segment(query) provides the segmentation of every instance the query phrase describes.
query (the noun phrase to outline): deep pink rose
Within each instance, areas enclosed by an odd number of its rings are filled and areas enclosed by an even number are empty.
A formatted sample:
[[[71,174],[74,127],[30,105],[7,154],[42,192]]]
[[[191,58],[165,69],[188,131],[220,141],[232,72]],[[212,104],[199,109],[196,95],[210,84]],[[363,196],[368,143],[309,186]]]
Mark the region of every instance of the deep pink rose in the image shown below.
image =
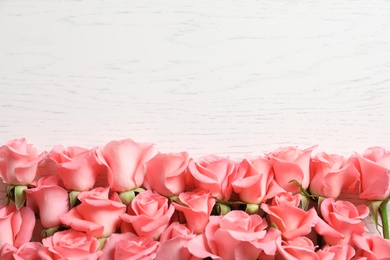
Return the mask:
[[[37,242],[28,242],[18,247],[20,248],[17,248],[8,244],[7,244],[1,249],[0,254],[0,259],[5,260],[40,260],[40,258],[38,255],[38,250],[43,246],[41,243]]]
[[[199,188],[207,190],[215,197],[222,200],[228,200],[233,192],[232,182],[237,178],[237,163],[228,158],[224,158],[213,155],[209,155],[199,159],[198,161],[191,160],[189,164],[188,168],[190,172],[193,177],[195,188]]]
[[[317,232],[323,237],[327,244],[332,245],[337,245],[348,244],[353,245],[352,238],[353,235],[361,235],[367,231],[363,219],[368,216],[369,210],[367,206],[363,205],[358,205],[356,206],[350,202],[340,200],[336,201],[332,198],[328,198],[321,203],[320,210],[322,215],[322,219],[320,219],[315,228]]]
[[[190,159],[188,152],[183,152],[179,153],[173,153],[167,154],[159,153],[149,161],[147,163],[145,179],[144,186],[148,189],[155,191],[162,195],[167,197],[171,196],[178,195],[184,191],[186,187],[187,171],[187,167]]]
[[[317,255],[319,256],[321,260],[348,260],[352,259],[355,255],[355,251],[353,247],[349,245],[337,245],[333,246],[325,245],[323,249],[317,251]]]
[[[269,214],[270,222],[278,228],[282,233],[282,237],[288,240],[298,237],[307,235],[311,232],[313,227],[317,224],[319,218],[314,208],[309,209],[311,210],[305,211],[297,207],[285,204],[276,206],[270,206],[264,203],[260,206],[265,212]]]
[[[156,253],[156,259],[171,259],[190,260],[192,256],[188,250],[188,248],[184,247],[185,244],[196,236],[193,232],[184,225],[177,222],[173,222],[161,235],[159,241],[160,241],[160,245]]]
[[[290,192],[283,192],[274,197],[271,203],[272,206],[285,205],[293,206],[294,207],[298,207],[300,204],[301,196],[299,193],[294,195]]]
[[[38,150],[30,144],[28,144],[24,138],[9,141],[4,145],[0,147],[0,176],[3,180],[3,182],[14,185],[27,185],[31,183],[34,179],[36,177],[38,164],[43,158],[45,155],[45,153],[38,154]]]
[[[107,166],[108,182],[110,186],[114,191],[121,192],[132,190],[141,187],[144,181],[145,171],[145,163],[155,156],[155,152],[154,145],[149,143],[137,143],[130,139],[126,139],[118,141],[112,141],[105,145],[102,152],[98,151],[100,161]]]
[[[72,209],[67,213],[60,217],[61,222],[66,225],[72,227],[72,229],[85,232],[99,238],[102,237],[107,237],[116,231],[121,223],[120,215],[126,211],[126,206],[121,203],[115,192],[110,198],[109,195],[109,188],[96,188],[92,190],[80,193],[78,197],[81,202],[81,204]]]
[[[38,252],[39,257],[43,260],[59,259],[80,260],[97,260],[102,251],[98,251],[99,243],[96,237],[85,233],[72,230],[65,230],[67,231],[56,232],[53,236],[45,238],[42,241],[43,247],[40,248]]]
[[[68,193],[65,189],[60,186],[59,181],[59,177],[55,175],[53,176],[41,177],[37,182],[35,188],[25,190],[27,199],[27,206],[31,208],[36,212],[39,212],[40,220],[44,228],[49,228],[61,225],[60,219],[58,218],[69,211],[69,204]]]
[[[390,197],[390,152],[381,147],[373,147],[366,150],[362,155],[356,154],[357,162],[357,166],[360,171],[361,176],[360,179],[360,198],[371,200],[384,200]]]
[[[373,235],[371,236],[366,235],[362,236],[354,236],[353,239],[357,248],[358,248],[356,256],[363,257],[368,260],[390,260],[390,240],[384,238],[378,235]]]
[[[107,239],[103,248],[103,253],[99,260],[109,260],[113,259],[118,260],[126,260],[130,259],[135,260],[147,260],[160,259],[156,257],[156,251],[160,243],[149,238],[145,237],[139,237],[132,233],[127,232],[120,234],[113,234]]]
[[[186,219],[187,226],[194,230],[194,233],[198,234],[204,232],[206,226],[209,220],[209,217],[215,204],[215,199],[208,192],[204,190],[199,189],[194,191],[184,192],[179,195],[180,204],[176,203],[173,204],[177,211],[183,212]]]
[[[303,150],[301,150],[295,147],[287,147],[283,148],[280,148],[268,154],[268,156],[272,162],[272,166],[274,173],[274,178],[272,184],[277,186],[288,192],[295,193],[301,191],[297,184],[293,183],[290,183],[290,181],[294,180],[301,184],[304,189],[306,189],[309,187],[310,179],[310,158],[312,151],[315,148],[313,147]]]
[[[21,207],[18,211],[14,205],[10,205],[8,206],[0,206],[0,248],[7,243],[12,246],[17,248],[26,243],[30,241],[34,229],[35,223],[35,216],[33,211],[29,208],[25,207]]]
[[[84,191],[90,190],[94,185],[98,174],[104,169],[97,157],[96,152],[97,148],[89,149],[91,150],[79,147],[71,147],[65,148],[61,145],[57,145],[48,153],[48,158],[56,162],[55,169],[62,180],[67,190]]]
[[[208,224],[204,233],[191,240],[184,246],[188,248],[190,253],[199,258],[211,257],[213,259],[222,259],[227,260],[232,259],[256,259],[263,252],[270,256],[276,254],[276,239],[280,237],[280,233],[277,229],[272,228],[267,231],[268,223],[258,215],[249,215],[243,211],[239,210],[233,210],[223,216],[211,216]]]
[[[128,214],[122,214],[121,217],[124,222],[121,228],[122,232],[130,230],[128,226],[130,223],[138,235],[139,236],[151,238],[157,241],[161,234],[168,226],[175,209],[172,205],[168,205],[168,199],[164,197],[157,193],[147,190],[139,194],[132,200],[131,204],[128,208]]]
[[[247,203],[254,203],[259,204],[265,201],[269,186],[273,178],[273,173],[271,170],[272,166],[270,160],[259,157],[251,160],[245,159],[239,164],[238,169],[238,175],[236,180],[232,184],[234,191],[238,194],[241,201]]]
[[[302,260],[300,259],[320,260],[319,256],[316,254],[315,249],[316,248],[313,243],[309,238],[305,237],[296,237],[286,241],[282,241],[279,237],[276,242],[277,246],[278,252],[279,253],[276,258],[278,260],[286,259],[291,260]]]
[[[359,180],[360,175],[354,164],[342,156],[334,154],[327,154],[323,152],[315,155],[313,158],[311,166],[311,180],[309,189],[311,193],[322,197],[331,198],[338,198],[342,190],[348,188],[351,193],[354,189],[356,184]]]

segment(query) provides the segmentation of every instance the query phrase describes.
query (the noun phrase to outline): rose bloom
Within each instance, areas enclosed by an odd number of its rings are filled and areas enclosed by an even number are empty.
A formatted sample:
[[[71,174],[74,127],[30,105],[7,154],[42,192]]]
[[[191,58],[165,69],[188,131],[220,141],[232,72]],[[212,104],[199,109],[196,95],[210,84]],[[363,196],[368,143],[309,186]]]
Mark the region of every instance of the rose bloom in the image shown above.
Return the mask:
[[[355,162],[357,167],[360,171],[361,176],[360,181],[360,193],[359,197],[363,199],[372,200],[384,200],[390,197],[390,152],[381,147],[373,147],[366,149],[362,155],[355,154]]]
[[[186,187],[187,171],[187,167],[190,159],[188,152],[183,152],[179,153],[173,153],[167,154],[159,153],[149,161],[145,164],[147,165],[144,186],[148,189],[155,191],[162,195],[167,197],[171,196],[178,195],[184,191]]]
[[[323,238],[328,245],[337,245],[348,244],[353,245],[352,236],[355,235],[361,235],[367,231],[363,219],[368,216],[369,210],[367,206],[363,205],[358,205],[356,206],[350,202],[340,200],[336,201],[332,198],[327,198],[321,204],[320,209],[322,216],[315,228],[318,234],[322,235]]]
[[[349,245],[337,245],[333,246],[325,245],[323,249],[317,251],[317,255],[319,256],[321,260],[348,260],[352,259],[355,255],[355,251],[353,247]]]
[[[309,188],[310,178],[310,159],[311,153],[314,147],[309,148],[304,150],[301,150],[295,147],[287,147],[283,148],[280,148],[266,155],[271,160],[274,173],[274,178],[271,185],[272,189],[275,189],[274,185],[288,192],[297,193],[295,192],[300,192],[300,188],[294,183],[290,183],[290,181],[294,180],[301,184],[301,186],[305,189]]]
[[[157,193],[147,190],[139,194],[132,200],[131,204],[128,208],[128,214],[120,214],[123,221],[121,228],[121,232],[131,231],[132,227],[139,236],[151,238],[157,241],[161,234],[168,226],[175,209],[172,205],[168,205],[168,199]]]
[[[102,252],[98,251],[99,243],[96,237],[85,233],[72,230],[65,230],[67,231],[56,232],[53,236],[45,238],[42,241],[43,247],[40,248],[38,252],[39,257],[43,260],[60,259],[67,259],[71,260],[73,259],[96,260]]]
[[[99,159],[103,164],[107,166],[108,182],[110,186],[114,191],[121,192],[132,190],[141,187],[144,181],[145,169],[145,163],[155,156],[155,152],[154,145],[149,143],[137,143],[130,139],[125,139],[118,141],[112,141],[105,145],[102,151],[98,150]]]
[[[271,228],[267,231],[268,224],[266,220],[257,215],[249,215],[243,211],[239,210],[233,210],[223,216],[211,216],[205,232],[199,235],[185,244],[191,254],[201,259],[209,257],[213,259],[222,259],[227,260],[232,259],[257,259],[259,255],[263,252],[267,255],[275,255],[276,251],[276,239],[281,236],[278,230]]]
[[[112,234],[106,241],[104,246],[102,250],[102,255],[98,260],[109,260],[113,259],[118,260],[125,260],[129,259],[136,260],[147,260],[160,259],[156,257],[156,251],[160,243],[149,238],[145,237],[139,237],[132,233],[126,232],[127,233],[116,234]]]
[[[209,221],[209,217],[215,204],[215,200],[210,193],[204,190],[199,189],[187,192],[180,193],[179,198],[180,204],[176,203],[173,203],[175,209],[183,213],[186,219],[187,226],[195,231],[193,232],[197,234],[204,232],[206,226]]]
[[[271,170],[272,166],[270,160],[259,157],[251,160],[249,159],[245,159],[239,164],[238,169],[238,175],[236,180],[232,184],[234,191],[238,194],[241,201],[247,203],[252,203],[259,204],[265,201],[268,190],[268,188],[273,178],[273,173]]]
[[[58,218],[69,211],[69,205],[68,192],[64,188],[60,186],[59,177],[56,175],[51,176],[41,177],[37,182],[35,188],[25,190],[27,201],[27,206],[32,209],[36,212],[39,212],[40,220],[44,228],[49,228],[61,225],[60,219]]]
[[[331,198],[338,198],[342,190],[348,188],[351,193],[354,189],[356,184],[359,180],[360,175],[353,163],[352,163],[342,156],[334,154],[327,154],[323,152],[315,155],[312,161],[311,168],[311,180],[309,189],[311,193],[322,197]]]
[[[0,250],[3,245],[8,244],[17,248],[26,243],[30,241],[34,228],[36,222],[34,212],[30,208],[26,207],[21,207],[18,211],[14,205],[10,205],[8,206],[0,206],[0,229],[1,233],[0,238]]]
[[[370,236],[366,235],[362,236],[354,236],[353,239],[357,248],[357,252],[356,256],[363,259],[372,260],[380,260],[378,259],[389,260],[390,258],[390,240],[384,238],[380,236],[375,234]]]
[[[38,152],[32,145],[27,143],[25,139],[17,139],[9,141],[4,145],[0,147],[0,176],[3,180],[4,183],[15,185],[27,185],[31,183],[36,176],[37,172],[38,163],[44,158],[45,154],[44,152],[40,154]]]
[[[28,242],[18,247],[20,248],[17,248],[8,244],[4,245],[0,252],[0,259],[5,260],[40,260],[40,258],[38,255],[38,250],[43,246],[41,243],[37,242]]]
[[[121,223],[120,215],[126,211],[126,206],[122,204],[117,194],[115,193],[110,197],[108,188],[96,188],[90,191],[80,193],[78,197],[81,202],[81,204],[73,208],[67,213],[61,216],[60,219],[63,224],[71,227],[72,229],[85,232],[99,238],[102,237],[107,237],[116,231]]]
[[[315,250],[316,248],[313,243],[309,238],[305,237],[297,237],[290,240],[283,241],[279,237],[276,242],[278,250],[278,253],[275,259],[280,260],[284,259],[293,260],[307,259],[314,260],[320,260],[319,256],[316,254]]]
[[[188,248],[184,247],[185,244],[196,236],[193,232],[184,225],[177,222],[173,222],[161,235],[159,241],[160,241],[160,245],[156,253],[156,259],[164,260],[164,259],[168,260],[175,259],[186,260],[190,260],[192,256],[188,250]]]
[[[301,197],[301,196],[299,193],[294,195],[290,192],[283,192],[274,197],[271,203],[272,206],[287,205],[295,207],[298,207],[300,203]]]
[[[235,162],[228,158],[224,158],[214,155],[209,155],[201,158],[197,161],[191,160],[188,167],[189,171],[192,175],[195,187],[196,188],[204,189],[209,191],[212,195],[212,196],[222,200],[228,200],[233,192],[232,182],[237,178],[237,167]]]
[[[81,147],[71,147],[65,148],[60,145],[56,145],[49,153],[47,158],[55,161],[55,169],[63,182],[65,187],[67,190],[84,191],[90,190],[94,185],[97,177],[100,172],[104,170],[104,169],[97,157],[96,151],[97,147],[89,150]]]

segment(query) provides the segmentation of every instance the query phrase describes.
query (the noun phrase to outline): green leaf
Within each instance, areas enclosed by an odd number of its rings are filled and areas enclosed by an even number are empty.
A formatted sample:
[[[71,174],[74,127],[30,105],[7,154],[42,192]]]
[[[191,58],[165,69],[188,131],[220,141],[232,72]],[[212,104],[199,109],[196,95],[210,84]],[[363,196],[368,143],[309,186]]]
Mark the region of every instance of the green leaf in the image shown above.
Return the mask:
[[[14,192],[15,204],[16,208],[19,210],[25,204],[26,200],[26,195],[25,190],[29,188],[28,187],[23,185],[24,186],[20,185],[22,186],[15,186]]]

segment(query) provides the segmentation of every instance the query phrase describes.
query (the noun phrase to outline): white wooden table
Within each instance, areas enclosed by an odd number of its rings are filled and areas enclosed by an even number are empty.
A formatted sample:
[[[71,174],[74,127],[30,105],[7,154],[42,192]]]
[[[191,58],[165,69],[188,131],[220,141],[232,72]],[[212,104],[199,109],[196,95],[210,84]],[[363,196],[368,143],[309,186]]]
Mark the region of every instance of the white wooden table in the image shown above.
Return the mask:
[[[194,157],[212,153],[240,158],[246,153],[258,155],[282,146],[293,145],[305,148],[315,144],[327,152],[349,155],[377,145],[390,149],[390,5],[387,1],[285,1],[182,0],[110,1],[26,1],[0,0],[0,145],[11,139],[25,137],[40,150],[50,150],[54,144],[87,146],[103,145],[109,141],[130,137],[137,141],[148,141],[156,143],[161,152],[173,152],[187,150]]]

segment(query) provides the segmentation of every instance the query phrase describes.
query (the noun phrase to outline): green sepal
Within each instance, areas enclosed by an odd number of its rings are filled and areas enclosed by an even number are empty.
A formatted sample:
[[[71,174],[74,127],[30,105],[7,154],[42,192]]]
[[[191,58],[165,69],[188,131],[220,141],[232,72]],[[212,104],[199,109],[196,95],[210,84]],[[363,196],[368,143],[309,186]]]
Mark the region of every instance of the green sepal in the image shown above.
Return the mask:
[[[300,188],[302,195],[304,195],[312,199],[317,200],[318,200],[318,197],[320,196],[309,194],[298,181],[294,179],[294,180],[289,181],[289,183],[294,183]]]
[[[18,210],[25,204],[26,200],[26,195],[25,190],[29,188],[28,187],[24,185],[20,185],[22,186],[15,186],[14,191],[15,205]]]
[[[53,235],[58,231],[60,230],[61,226],[57,226],[55,227],[49,228],[42,231],[41,234],[41,239],[52,236]]]
[[[100,237],[102,238],[98,238],[99,244],[98,249],[97,247],[97,251],[102,250],[102,247],[103,249],[105,243],[107,239],[107,237]]]
[[[247,204],[245,210],[245,212],[251,215],[253,214],[257,214],[259,210],[259,205],[257,204]]]
[[[375,224],[375,226],[378,232],[378,233],[382,234],[381,233],[378,227],[379,225],[379,208],[382,202],[383,201],[372,201],[368,203],[368,205],[370,212],[371,218]]]
[[[228,205],[227,205],[219,203],[216,203],[213,208],[212,211],[211,215],[225,215],[232,210],[231,209]]]
[[[78,191],[73,191],[69,192],[69,197],[70,209],[71,209],[79,202],[78,197],[78,195],[82,192]]]
[[[126,191],[119,194],[119,197],[123,204],[125,204],[127,207],[135,197],[136,194],[135,193],[132,189],[131,191]]]
[[[300,208],[304,210],[305,211],[307,211],[309,209],[310,203],[310,197],[309,197],[304,194],[301,195],[300,204]]]

